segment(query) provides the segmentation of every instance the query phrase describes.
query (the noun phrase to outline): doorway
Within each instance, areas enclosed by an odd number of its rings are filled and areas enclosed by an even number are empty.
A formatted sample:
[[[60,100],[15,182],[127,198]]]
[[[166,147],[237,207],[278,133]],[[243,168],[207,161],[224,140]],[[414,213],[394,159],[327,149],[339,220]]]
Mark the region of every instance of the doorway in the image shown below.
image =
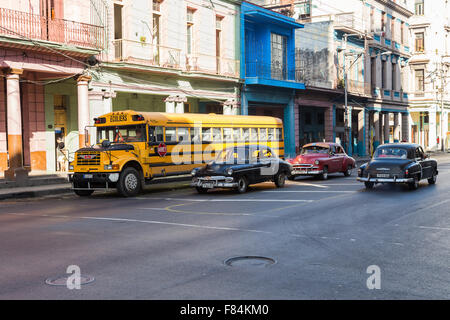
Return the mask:
[[[68,165],[68,157],[66,145],[67,127],[67,96],[61,95],[54,95],[54,126],[53,126],[55,134],[55,165],[56,163],[55,171],[67,171]]]

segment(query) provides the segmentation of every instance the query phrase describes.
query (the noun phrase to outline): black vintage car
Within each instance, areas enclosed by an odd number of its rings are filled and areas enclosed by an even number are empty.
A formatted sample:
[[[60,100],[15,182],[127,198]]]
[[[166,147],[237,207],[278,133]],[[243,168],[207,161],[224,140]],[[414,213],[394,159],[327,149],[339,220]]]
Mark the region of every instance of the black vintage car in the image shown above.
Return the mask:
[[[225,149],[221,151],[215,160],[203,167],[197,168],[192,171],[192,181],[191,186],[195,187],[199,193],[206,193],[208,189],[219,188],[234,188],[240,193],[246,192],[250,184],[258,183],[268,181],[273,181],[277,187],[283,187],[285,183],[285,179],[291,174],[291,165],[287,162],[277,157],[275,153],[267,146],[255,145],[248,145],[246,146],[234,147]]]
[[[437,166],[437,161],[429,158],[429,155],[425,154],[421,146],[416,144],[399,143],[382,145],[377,148],[371,161],[362,165],[359,169],[357,180],[365,183],[366,189],[372,189],[375,184],[380,183],[404,183],[408,184],[409,188],[413,190],[417,189],[420,180],[427,179],[429,184],[435,184],[438,173]]]

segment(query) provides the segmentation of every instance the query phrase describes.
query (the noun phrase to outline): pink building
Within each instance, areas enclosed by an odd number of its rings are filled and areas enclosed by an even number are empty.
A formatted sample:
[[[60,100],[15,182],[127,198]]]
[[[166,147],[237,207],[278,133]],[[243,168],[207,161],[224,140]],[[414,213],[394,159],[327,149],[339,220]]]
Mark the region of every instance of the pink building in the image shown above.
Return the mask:
[[[20,173],[26,173],[31,170],[49,170],[49,160],[54,162],[56,143],[65,137],[70,129],[71,123],[75,123],[82,129],[87,123],[83,116],[88,105],[87,76],[84,71],[88,65],[88,58],[99,54],[104,44],[104,29],[98,22],[99,16],[92,14],[94,4],[101,1],[57,0],[32,0],[26,1],[2,0],[0,6],[0,169],[7,178],[13,178]],[[74,90],[66,97],[58,94],[58,84],[63,82]],[[71,104],[76,106],[75,110],[71,110],[62,102],[69,99]],[[84,139],[81,133],[79,140]]]

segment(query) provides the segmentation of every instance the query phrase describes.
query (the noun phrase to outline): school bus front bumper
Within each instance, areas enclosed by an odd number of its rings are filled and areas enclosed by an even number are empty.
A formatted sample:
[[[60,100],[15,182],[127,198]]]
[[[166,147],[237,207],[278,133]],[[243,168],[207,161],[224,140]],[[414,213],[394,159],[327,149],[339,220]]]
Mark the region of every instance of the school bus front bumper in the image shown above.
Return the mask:
[[[115,187],[120,175],[120,172],[89,172],[87,173],[79,173],[69,174],[68,178],[72,185],[72,190],[86,190],[107,189]]]
[[[201,187],[206,189],[219,188],[234,188],[238,186],[238,183],[234,181],[233,177],[219,176],[206,176],[202,177],[194,177],[191,183],[191,186],[196,187]]]

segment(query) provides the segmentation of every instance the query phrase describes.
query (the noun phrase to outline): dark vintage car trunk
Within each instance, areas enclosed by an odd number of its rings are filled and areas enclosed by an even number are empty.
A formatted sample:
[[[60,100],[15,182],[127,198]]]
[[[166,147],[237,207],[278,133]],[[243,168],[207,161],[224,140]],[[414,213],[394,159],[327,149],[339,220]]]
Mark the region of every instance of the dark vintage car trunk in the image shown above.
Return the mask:
[[[368,173],[372,177],[377,177],[378,174],[389,174],[389,177],[395,177],[400,178],[404,177],[405,169],[408,165],[412,163],[412,160],[408,159],[378,159],[370,162],[368,168],[367,168],[364,176],[367,176]]]

